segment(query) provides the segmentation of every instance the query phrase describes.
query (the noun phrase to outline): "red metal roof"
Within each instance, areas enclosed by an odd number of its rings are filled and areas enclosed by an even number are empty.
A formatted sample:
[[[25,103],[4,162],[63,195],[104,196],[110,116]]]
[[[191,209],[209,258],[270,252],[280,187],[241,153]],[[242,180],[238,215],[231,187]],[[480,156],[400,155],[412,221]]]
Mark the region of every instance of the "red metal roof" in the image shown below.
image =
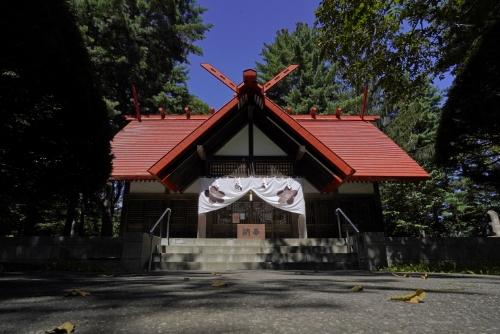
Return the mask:
[[[111,178],[118,180],[158,179],[170,189],[177,189],[169,178],[167,167],[172,163],[224,118],[230,116],[231,111],[243,106],[249,93],[255,100],[255,105],[265,112],[270,112],[277,121],[287,126],[287,131],[294,131],[304,144],[314,148],[320,156],[337,168],[339,173],[330,184],[326,185],[324,191],[330,192],[345,180],[402,181],[419,181],[427,179],[429,175],[398,146],[370,122],[379,118],[375,116],[347,116],[289,115],[265,96],[263,87],[257,83],[257,73],[253,70],[245,70],[243,83],[238,86],[207,63],[201,65],[235,92],[234,97],[216,113],[210,116],[192,116],[190,120],[183,116],[166,116],[164,120],[159,116],[141,116],[142,122],[134,120],[115,136],[112,145],[112,151],[115,156]],[[263,86],[269,88],[297,66],[292,65]]]
[[[313,133],[312,133],[303,127],[298,124],[301,124],[295,121],[279,107],[276,104],[266,97],[265,100],[265,106],[275,113],[278,116],[304,139],[317,149],[321,154],[336,166],[340,169],[345,176],[349,176],[353,174],[356,170],[350,164],[338,156],[335,152],[328,149],[325,144],[316,138]]]
[[[148,170],[151,174],[157,175],[162,169],[176,158],[186,149],[191,145],[193,145],[198,138],[206,131],[216,123],[230,111],[238,105],[238,100],[235,96],[234,98],[224,105],[220,110],[210,117],[198,127],[183,141],[179,141],[172,151],[165,152]]]
[[[185,115],[180,116],[168,116],[163,120],[156,118],[143,118],[141,123],[134,119],[115,136],[112,142],[112,153],[114,154],[113,165],[113,170],[111,176],[111,180],[131,180],[156,179],[148,171],[149,168],[202,124],[204,123],[208,116],[198,117],[192,117],[188,121]]]
[[[353,180],[394,181],[420,181],[428,178],[428,174],[396,144],[369,121],[362,121],[359,116],[341,116],[340,120],[332,116],[319,116],[314,120],[308,115],[290,115],[294,120],[330,151],[356,171],[349,179]],[[163,120],[156,118],[146,118],[141,122],[134,120],[116,135],[112,143],[112,150],[114,155],[112,179],[123,180],[156,179],[147,171],[160,160],[176,146],[186,146],[191,140],[182,141],[195,132],[203,132],[206,128],[209,115],[193,117],[188,120],[183,116],[168,116]]]
[[[344,120],[333,117],[326,117],[319,119],[306,118],[301,115],[293,117],[301,125],[332,151],[357,171],[348,180],[400,181],[421,181],[426,179],[430,176],[405,152],[388,137],[369,121],[362,121],[359,117],[357,122],[352,118]]]

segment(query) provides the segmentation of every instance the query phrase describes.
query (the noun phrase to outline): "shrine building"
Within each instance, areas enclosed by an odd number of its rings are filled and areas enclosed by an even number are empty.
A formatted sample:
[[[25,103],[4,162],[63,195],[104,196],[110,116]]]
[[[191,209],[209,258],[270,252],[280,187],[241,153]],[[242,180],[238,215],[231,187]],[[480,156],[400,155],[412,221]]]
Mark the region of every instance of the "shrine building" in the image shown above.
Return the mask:
[[[380,182],[421,182],[430,176],[397,145],[373,124],[379,116],[364,116],[364,107],[358,116],[341,115],[339,110],[333,115],[318,115],[314,107],[308,115],[294,115],[278,106],[266,96],[266,91],[298,66],[293,64],[265,85],[258,84],[256,70],[244,70],[242,83],[237,85],[207,63],[201,65],[230,88],[234,95],[224,106],[208,115],[191,115],[188,108],[183,115],[145,115],[126,116],[128,123],[115,137],[112,143],[113,165],[111,180],[126,181],[120,234],[127,232],[148,232],[167,207],[171,209],[169,234],[171,238],[234,238],[241,237],[237,226],[258,226],[266,239],[289,238],[340,238],[336,212],[339,207],[361,232],[384,232],[379,191]]]

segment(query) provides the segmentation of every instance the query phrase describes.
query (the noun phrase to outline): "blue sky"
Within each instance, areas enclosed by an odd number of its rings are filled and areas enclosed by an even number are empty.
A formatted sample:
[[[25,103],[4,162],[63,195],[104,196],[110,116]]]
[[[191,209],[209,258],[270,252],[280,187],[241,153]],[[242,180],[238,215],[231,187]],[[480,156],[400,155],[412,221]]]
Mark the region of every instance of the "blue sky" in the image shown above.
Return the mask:
[[[205,35],[205,39],[195,44],[202,48],[204,53],[202,57],[191,55],[188,86],[191,93],[196,95],[202,100],[217,110],[233,97],[233,92],[198,64],[202,63],[209,63],[237,84],[241,84],[243,70],[255,67],[255,61],[262,61],[260,54],[265,43],[272,43],[277,31],[283,28],[294,30],[296,22],[303,22],[312,25],[315,19],[314,10],[319,6],[320,0],[197,0],[200,5],[209,9],[203,14],[204,22],[213,24],[212,29]]]
[[[242,83],[242,71],[250,68],[254,69],[256,61],[262,62],[260,54],[265,43],[273,43],[277,31],[284,28],[294,30],[296,21],[312,25],[315,19],[314,10],[319,6],[320,0],[198,0],[198,4],[209,9],[203,14],[204,23],[210,23],[214,25],[210,31],[205,34],[205,39],[196,43],[204,52],[203,57],[190,55],[189,76],[188,85],[190,92],[217,110],[233,97],[233,92],[199,65],[201,63],[209,63],[237,84]],[[451,79],[446,79],[441,82],[435,81],[442,88],[448,87]]]

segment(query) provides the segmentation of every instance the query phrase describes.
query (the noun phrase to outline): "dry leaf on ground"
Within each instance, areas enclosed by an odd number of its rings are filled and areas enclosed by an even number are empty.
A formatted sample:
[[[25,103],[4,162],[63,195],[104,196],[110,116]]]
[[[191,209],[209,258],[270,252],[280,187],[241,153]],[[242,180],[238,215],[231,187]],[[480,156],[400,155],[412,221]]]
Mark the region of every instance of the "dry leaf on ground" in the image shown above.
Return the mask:
[[[211,274],[215,276],[221,276],[221,274],[220,273],[212,272]]]
[[[417,289],[415,293],[408,295],[397,296],[393,296],[389,299],[391,300],[402,301],[406,301],[411,303],[417,303],[425,298],[425,291],[420,289]],[[413,302],[412,301],[413,298]]]
[[[394,276],[400,278],[409,278],[412,276],[408,273],[403,274],[405,275],[400,275],[393,273],[391,274]]]
[[[185,281],[189,280],[189,277],[184,277],[183,280],[187,280]]]
[[[422,276],[420,277],[423,279],[428,279],[428,275],[429,277],[428,273],[426,273]]]
[[[362,286],[358,285],[351,288],[352,293],[353,292],[363,291],[361,290],[363,290]]]
[[[45,333],[51,334],[52,333],[71,333],[73,330],[75,326],[71,323],[70,322],[66,322],[61,325],[60,326],[50,330],[45,331]]]
[[[83,297],[90,295],[90,293],[88,292],[83,291],[79,290],[73,290],[69,292],[64,296],[68,297],[73,296],[85,296]]]
[[[212,284],[211,286],[213,287],[217,287],[228,286],[228,283],[223,281],[219,281],[217,282]]]

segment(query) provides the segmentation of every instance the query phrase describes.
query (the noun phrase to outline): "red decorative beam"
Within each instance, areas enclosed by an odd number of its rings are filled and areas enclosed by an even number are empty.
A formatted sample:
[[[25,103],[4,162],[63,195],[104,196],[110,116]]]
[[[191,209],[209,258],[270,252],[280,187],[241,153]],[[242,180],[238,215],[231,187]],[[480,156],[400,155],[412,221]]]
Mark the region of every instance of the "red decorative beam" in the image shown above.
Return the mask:
[[[340,186],[343,182],[337,175],[332,175],[334,176],[334,180],[322,191],[327,194],[330,193]]]
[[[285,70],[284,70],[277,75],[267,83],[265,84],[264,85],[263,91],[264,93],[280,81],[291,72],[296,69],[299,65],[294,65],[296,64],[288,66]]]
[[[366,106],[366,103],[368,91],[368,85],[366,85],[364,89],[364,95],[362,107],[361,114],[361,119],[365,118],[364,117],[365,110]]]
[[[206,63],[202,63],[201,66],[213,75],[227,86],[232,90],[237,93],[237,85],[216,69],[212,66],[211,65]]]
[[[141,116],[138,103],[138,100],[135,87],[136,86],[132,85],[132,92],[134,100],[135,107],[137,119],[140,121],[141,121]]]

